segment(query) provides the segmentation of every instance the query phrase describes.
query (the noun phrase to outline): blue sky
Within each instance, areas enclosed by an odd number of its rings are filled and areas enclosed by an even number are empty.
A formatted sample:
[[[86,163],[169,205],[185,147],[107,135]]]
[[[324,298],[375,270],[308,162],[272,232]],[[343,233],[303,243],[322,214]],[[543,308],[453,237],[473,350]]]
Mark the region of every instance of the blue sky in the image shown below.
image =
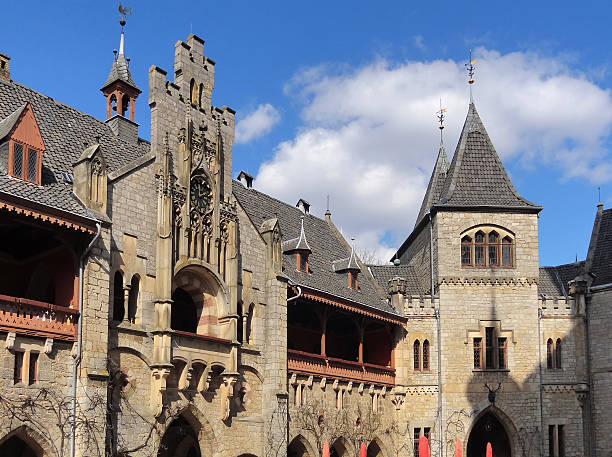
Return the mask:
[[[205,54],[217,62],[213,103],[238,110],[238,143],[234,147],[234,172],[244,169],[256,176],[255,187],[292,203],[303,197],[311,202],[315,213],[322,214],[329,193],[334,222],[362,248],[375,249],[383,258],[410,233],[438,149],[439,139],[435,118],[440,96],[448,110],[445,146],[451,156],[467,110],[468,90],[463,64],[471,47],[478,61],[474,96],[477,108],[514,183],[523,196],[545,207],[540,219],[540,262],[546,265],[565,263],[585,256],[596,206],[598,185],[606,208],[612,205],[610,139],[612,108],[610,63],[612,56],[607,29],[612,7],[608,2],[383,2],[383,6],[361,1],[262,2],[240,1],[174,3],[136,0],[126,3],[134,10],[126,28],[126,53],[131,59],[132,76],[143,92],[135,107],[142,137],[148,138],[147,71],[152,64],[171,71],[174,43],[193,32],[206,40]],[[0,51],[10,55],[12,79],[102,119],[106,113],[99,89],[106,78],[119,37],[117,3],[106,1],[11,2],[3,5],[3,26],[0,30]]]

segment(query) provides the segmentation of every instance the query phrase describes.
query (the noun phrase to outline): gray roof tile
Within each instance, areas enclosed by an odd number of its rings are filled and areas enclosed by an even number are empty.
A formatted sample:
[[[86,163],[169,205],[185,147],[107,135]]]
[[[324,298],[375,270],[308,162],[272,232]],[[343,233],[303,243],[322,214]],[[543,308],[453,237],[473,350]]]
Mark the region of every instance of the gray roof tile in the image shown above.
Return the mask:
[[[596,236],[594,240],[594,246],[588,248],[594,252],[588,254],[593,260],[589,259],[590,265],[590,273],[595,275],[593,282],[594,286],[612,283],[612,209],[607,209],[598,214],[598,219],[595,224],[599,224]]]
[[[305,215],[298,209],[251,188],[244,187],[240,182],[233,181],[233,194],[256,227],[260,227],[265,220],[277,217],[284,241],[299,238],[302,216],[304,223],[304,230],[308,237],[308,242],[312,251],[308,260],[310,273],[297,271],[294,257],[290,255],[283,255],[283,264],[284,272],[291,280],[300,285],[334,295],[338,297],[388,313],[400,315],[391,305],[378,294],[375,282],[368,272],[362,272],[359,281],[359,290],[349,289],[347,274],[334,272],[332,264],[336,260],[350,257],[350,248],[346,242],[340,239],[334,229],[324,220],[309,214]]]
[[[73,163],[77,161],[86,147],[85,143],[91,145],[99,137],[101,151],[105,159],[109,172],[119,169],[150,151],[150,143],[139,139],[138,144],[129,144],[115,136],[108,125],[93,117],[15,82],[0,81],[0,119],[5,119],[29,101],[45,145],[42,161],[42,187],[2,174],[0,177],[0,192],[8,194],[63,211],[94,220],[94,215],[81,204],[72,193],[72,185],[64,182],[61,172],[73,173]]]
[[[368,267],[372,273],[373,276],[383,290],[387,291],[389,281],[395,277],[400,277],[406,279],[406,295],[422,295],[423,293],[418,281],[416,273],[412,265],[401,265],[397,266],[393,265],[368,265]]]

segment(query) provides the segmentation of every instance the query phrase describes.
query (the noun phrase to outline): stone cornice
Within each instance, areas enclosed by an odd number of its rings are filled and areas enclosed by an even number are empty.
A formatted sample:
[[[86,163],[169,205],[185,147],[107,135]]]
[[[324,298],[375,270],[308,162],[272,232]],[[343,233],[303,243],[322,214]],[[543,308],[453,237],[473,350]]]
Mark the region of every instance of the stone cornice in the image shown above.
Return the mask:
[[[439,284],[449,285],[468,286],[516,286],[527,287],[538,284],[538,278],[532,278],[498,277],[455,277],[449,276],[441,278]]]

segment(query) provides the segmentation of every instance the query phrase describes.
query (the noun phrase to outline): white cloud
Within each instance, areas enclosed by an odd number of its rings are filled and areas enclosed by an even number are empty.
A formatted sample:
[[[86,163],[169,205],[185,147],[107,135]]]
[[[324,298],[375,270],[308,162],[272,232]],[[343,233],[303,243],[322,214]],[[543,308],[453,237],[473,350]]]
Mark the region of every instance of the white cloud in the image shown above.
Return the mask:
[[[268,103],[264,104],[260,104],[255,111],[251,112],[238,121],[236,128],[236,143],[247,143],[263,136],[270,132],[273,127],[280,121],[280,114],[271,104]]]
[[[417,35],[413,37],[413,39],[415,47],[424,52],[425,50],[426,52],[427,48],[424,42],[424,37],[421,35]]]
[[[303,124],[294,138],[279,144],[272,160],[261,165],[255,184],[263,191],[289,202],[302,197],[312,202],[314,212],[323,213],[326,193],[331,195],[333,219],[348,238],[355,235],[359,248],[377,249],[380,256],[386,256],[392,246],[396,247],[411,231],[438,151],[439,137],[434,113],[438,110],[440,96],[448,112],[444,133],[447,152],[452,156],[468,108],[468,88],[463,63],[450,60],[394,62],[379,60],[363,67],[337,69],[322,66],[301,71],[286,88],[286,93],[303,104],[302,114]],[[474,96],[479,113],[501,158],[518,157],[528,166],[555,166],[566,177],[584,177],[594,182],[610,180],[612,167],[604,145],[612,125],[612,95],[570,69],[561,58],[542,57],[532,53],[501,53],[480,48],[474,53],[478,60]]]

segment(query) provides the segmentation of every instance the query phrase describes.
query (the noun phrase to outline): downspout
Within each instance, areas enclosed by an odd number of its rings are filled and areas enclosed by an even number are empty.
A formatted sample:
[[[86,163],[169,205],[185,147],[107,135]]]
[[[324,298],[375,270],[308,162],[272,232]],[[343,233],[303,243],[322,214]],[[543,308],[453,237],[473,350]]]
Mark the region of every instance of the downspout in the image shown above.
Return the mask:
[[[96,234],[81,256],[79,264],[78,302],[78,310],[79,316],[77,334],[77,349],[73,368],[72,383],[72,403],[71,408],[72,414],[71,423],[70,446],[70,457],[75,457],[76,422],[75,418],[77,405],[76,400],[78,373],[78,365],[80,364],[81,356],[82,334],[82,325],[83,317],[82,313],[83,309],[83,275],[85,258],[93,246],[100,236],[101,232],[101,227],[100,223],[96,223],[97,230]]]
[[[441,337],[440,314],[439,305],[438,308],[434,308],[434,314],[436,319],[437,333],[437,364],[438,372],[437,376],[438,386],[438,412],[439,456],[443,457],[443,439],[442,432],[443,434],[442,417],[442,389],[441,372],[442,368],[441,359]],[[430,255],[431,297],[432,305],[434,305],[434,277],[433,254],[433,222],[430,211],[428,214],[430,230]]]
[[[302,293],[302,290],[300,286],[293,282],[294,281],[289,280],[288,283],[290,286],[295,287],[297,288],[298,292],[298,293],[296,296],[289,298],[286,300],[287,302],[288,303],[301,297]]]
[[[543,400],[542,396],[543,392],[542,377],[542,352],[541,347],[542,339],[541,330],[542,308],[538,307],[538,338],[539,368],[539,399],[540,417],[540,421],[541,455],[544,455],[545,445],[545,434],[543,428]]]

